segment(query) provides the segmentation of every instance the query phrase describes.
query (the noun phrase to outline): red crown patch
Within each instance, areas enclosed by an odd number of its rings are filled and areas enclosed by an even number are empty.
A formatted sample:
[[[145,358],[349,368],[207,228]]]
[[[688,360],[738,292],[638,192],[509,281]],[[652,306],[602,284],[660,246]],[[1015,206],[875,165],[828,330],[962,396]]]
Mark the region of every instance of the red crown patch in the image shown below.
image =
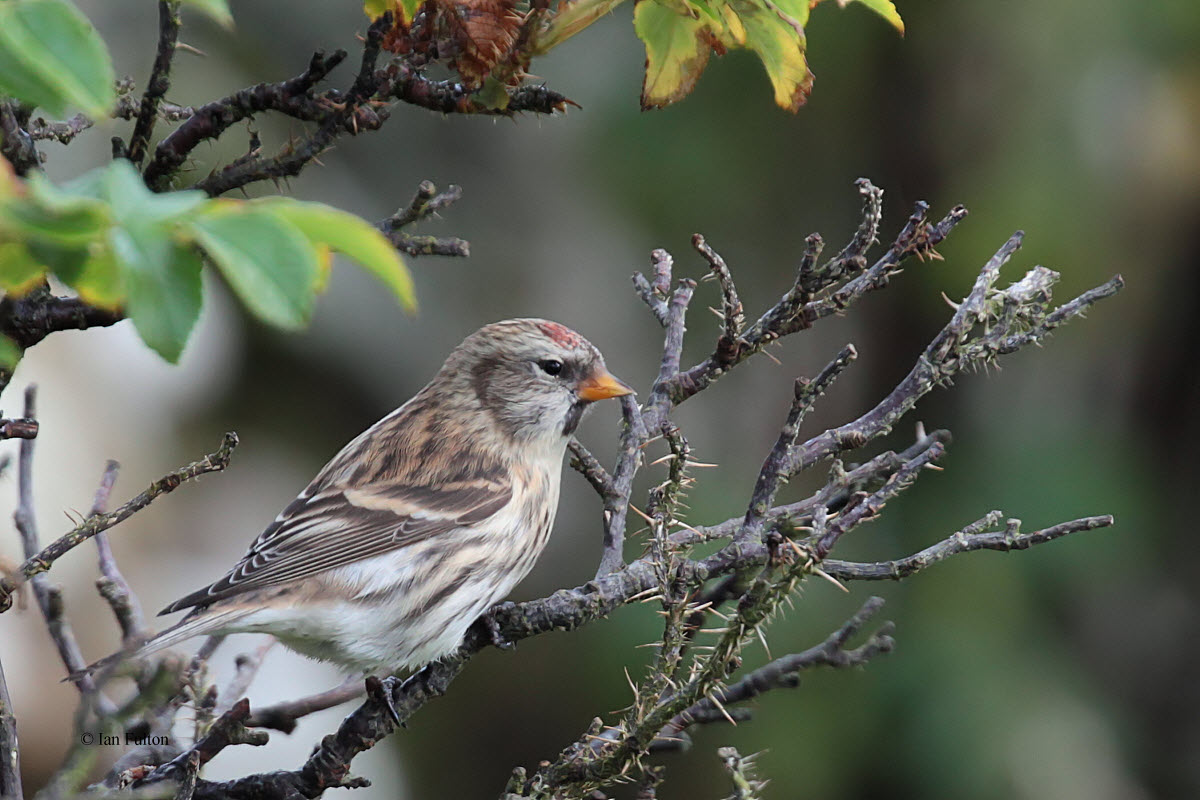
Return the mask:
[[[578,334],[572,330],[558,323],[552,322],[538,323],[539,329],[550,339],[557,344],[565,348],[571,349],[579,347],[584,343],[583,338]]]

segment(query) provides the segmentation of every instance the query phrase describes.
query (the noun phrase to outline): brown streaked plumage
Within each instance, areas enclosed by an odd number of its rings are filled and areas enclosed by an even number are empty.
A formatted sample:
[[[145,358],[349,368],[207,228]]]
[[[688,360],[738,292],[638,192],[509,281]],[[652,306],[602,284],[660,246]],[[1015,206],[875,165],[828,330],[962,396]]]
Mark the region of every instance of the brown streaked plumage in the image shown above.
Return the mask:
[[[265,631],[301,653],[350,668],[376,671],[418,666],[455,650],[470,624],[505,595],[529,572],[548,539],[557,506],[562,460],[567,440],[591,402],[632,392],[609,374],[597,349],[570,328],[541,319],[516,319],[488,325],[467,338],[448,358],[434,379],[413,398],[349,443],[254,541],[241,561],[219,580],[172,603],[162,613],[193,609],[182,621],[150,640],[137,654],[153,652],[195,635]]]

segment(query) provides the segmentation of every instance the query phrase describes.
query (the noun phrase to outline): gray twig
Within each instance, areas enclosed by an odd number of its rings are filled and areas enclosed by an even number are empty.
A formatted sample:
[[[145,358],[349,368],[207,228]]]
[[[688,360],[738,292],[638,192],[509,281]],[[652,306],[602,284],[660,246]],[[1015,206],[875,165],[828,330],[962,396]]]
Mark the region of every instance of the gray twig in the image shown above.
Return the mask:
[[[37,602],[62,662],[69,674],[82,670],[86,665],[72,628],[65,617],[60,587],[52,586],[46,575],[35,575],[30,582]],[[14,515],[14,521],[20,534],[26,563],[38,554],[39,538],[33,494],[33,464],[35,440],[26,438],[20,442],[18,462],[18,505]],[[97,693],[97,687],[90,675],[76,684],[84,695],[96,695],[97,707],[110,712],[116,709],[107,698]],[[24,416],[29,419],[36,419],[36,406],[37,386],[32,384],[26,387]],[[0,583],[13,580],[6,577]]]
[[[338,686],[320,693],[254,710],[245,722],[247,727],[259,727],[275,729],[290,734],[295,730],[297,720],[307,715],[333,707],[357,698],[363,695],[364,689],[363,681],[356,677],[351,677]]]
[[[83,542],[123,521],[151,503],[156,498],[173,491],[183,483],[204,474],[222,471],[228,466],[232,453],[238,442],[237,434],[228,432],[220,448],[200,460],[177,470],[154,482],[144,491],[112,512],[92,516],[41,550],[28,555],[17,576],[0,578],[0,613],[11,607],[13,594],[20,579],[29,579],[47,571],[58,558]]]
[[[106,533],[102,531],[93,538],[97,547],[99,566],[102,577],[96,581],[100,593],[109,604],[121,628],[123,645],[127,649],[143,640],[147,632],[144,616],[140,603],[119,569]],[[120,468],[119,462],[108,460],[87,518],[104,514],[107,510],[109,499]]]

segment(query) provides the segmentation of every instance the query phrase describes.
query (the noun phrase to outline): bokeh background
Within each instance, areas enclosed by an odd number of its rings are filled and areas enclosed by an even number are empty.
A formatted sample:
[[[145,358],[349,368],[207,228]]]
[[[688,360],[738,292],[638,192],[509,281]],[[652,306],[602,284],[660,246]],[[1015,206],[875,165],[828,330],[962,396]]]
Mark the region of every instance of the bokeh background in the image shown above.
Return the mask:
[[[655,246],[674,251],[679,275],[703,274],[688,237],[700,230],[731,264],[750,311],[761,309],[787,287],[806,233],[819,230],[834,249],[854,230],[860,202],[851,182],[864,175],[886,190],[884,238],[896,232],[914,201],[928,199],[936,216],[961,201],[972,213],[940,250],[946,261],[916,264],[887,290],[786,343],[778,364],[756,359],[678,412],[698,456],[715,463],[693,495],[691,521],[704,524],[740,514],[798,374],[812,374],[846,341],[862,355],[807,423],[810,434],[858,415],[893,386],[950,312],[940,295],[962,296],[982,262],[1018,227],[1029,234],[1007,277],[1040,263],[1061,271],[1060,301],[1122,272],[1129,288],[1050,340],[927,398],[912,419],[955,433],[943,473],[931,474],[843,547],[844,557],[889,559],[923,547],[996,507],[1032,529],[1086,514],[1114,513],[1118,525],[1013,555],[968,554],[897,585],[812,585],[770,635],[775,655],[818,642],[873,592],[886,596],[899,647],[862,671],[811,673],[797,691],[776,692],[757,704],[753,723],[701,730],[690,752],[670,755],[662,798],[722,797],[718,745],[755,753],[772,798],[1174,798],[1200,795],[1200,643],[1194,515],[1200,245],[1200,6],[1192,0],[1139,4],[1113,0],[901,3],[906,38],[861,7],[820,6],[807,28],[816,92],[797,116],[775,109],[762,67],[745,52],[713,60],[692,97],[667,110],[642,114],[637,105],[643,54],[625,7],[535,65],[536,73],[583,106],[562,117],[507,120],[447,117],[399,106],[383,131],[341,141],[289,189],[378,220],[407,202],[420,179],[463,185],[465,198],[421,231],[470,239],[470,260],[412,260],[422,310],[406,317],[368,276],[341,265],[307,333],[284,336],[245,319],[222,285],[209,285],[204,318],[178,368],[159,363],[127,327],[55,335],[30,353],[2,401],[11,415],[27,382],[41,385],[37,499],[44,538],[69,528],[68,512],[86,510],[106,457],[124,463],[115,498],[212,449],[229,428],[244,440],[231,471],[184,488],[117,530],[112,544],[149,611],[215,578],[340,445],[421,387],[460,338],[487,321],[522,315],[550,316],[576,327],[603,349],[614,372],[645,389],[654,374],[661,333],[628,286]],[[657,627],[650,607],[631,608],[585,630],[524,641],[515,653],[486,652],[406,729],[355,763],[376,785],[356,797],[496,797],[514,765],[535,766],[630,698],[623,668],[639,676]],[[233,33],[189,15],[182,38],[208,57],[179,56],[169,100],[192,104],[300,72],[314,48],[355,50],[365,23],[355,2],[236,2]],[[73,699],[36,612],[0,616],[0,650],[18,710],[27,786],[40,787],[70,742]],[[590,579],[599,554],[599,505],[584,482],[568,469],[555,538],[517,597],[528,598]],[[108,39],[120,72],[145,81],[157,28],[151,2],[79,3]],[[97,658],[118,646],[116,627],[93,591],[94,555],[83,547],[54,567],[86,654]],[[350,707],[307,719],[292,737],[274,734],[267,749],[231,748],[210,766],[209,778],[296,765]],[[336,673],[274,649],[250,697],[261,704],[333,685]],[[124,124],[99,127],[69,148],[46,146],[52,175],[66,178],[102,161]],[[715,286],[704,283],[692,317],[689,356],[699,358],[715,337]],[[197,175],[245,152],[245,125],[198,151]],[[581,438],[610,460],[617,413],[610,403],[586,422]],[[285,119],[255,121],[269,147],[302,130]],[[16,487],[10,472],[0,484],[0,519],[9,519]],[[228,643],[217,663],[229,673],[234,654],[256,642]],[[16,533],[0,525],[0,553],[17,553]],[[801,498],[817,476],[788,488],[785,499]],[[887,444],[903,444],[913,429],[906,422]]]

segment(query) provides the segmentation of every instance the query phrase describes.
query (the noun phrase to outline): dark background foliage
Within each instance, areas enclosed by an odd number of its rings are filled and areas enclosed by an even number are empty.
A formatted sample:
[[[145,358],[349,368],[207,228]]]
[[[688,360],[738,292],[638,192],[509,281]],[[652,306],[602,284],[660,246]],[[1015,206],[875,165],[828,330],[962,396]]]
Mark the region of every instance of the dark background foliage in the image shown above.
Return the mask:
[[[697,524],[739,514],[788,402],[791,378],[815,372],[847,340],[862,356],[808,421],[810,432],[858,415],[897,381],[950,312],[939,295],[962,296],[981,263],[1018,227],[1029,234],[1010,276],[1039,263],[1063,272],[1062,299],[1123,272],[1129,288],[1038,350],[927,398],[915,416],[956,434],[942,474],[930,475],[845,547],[846,557],[888,558],[918,549],[996,507],[1034,527],[1089,514],[1114,513],[1118,525],[1016,555],[969,554],[898,585],[854,586],[851,597],[815,582],[771,634],[777,653],[815,643],[876,590],[897,626],[898,650],[861,672],[812,674],[798,690],[764,698],[752,723],[701,731],[691,753],[670,755],[664,798],[720,797],[719,744],[756,753],[772,797],[1180,798],[1200,791],[1196,569],[1189,496],[1197,478],[1196,299],[1200,291],[1200,8],[1189,0],[1144,6],[1112,0],[1000,3],[902,2],[906,39],[862,8],[819,7],[807,28],[816,93],[796,117],[775,109],[760,65],[746,53],[715,60],[688,101],[658,113],[637,110],[642,53],[624,8],[533,68],[583,107],[562,118],[446,118],[402,106],[382,132],[344,141],[290,186],[295,193],[380,219],[408,200],[420,179],[463,185],[465,197],[428,231],[470,239],[470,260],[414,260],[421,312],[409,318],[364,274],[339,269],[309,333],[287,337],[243,320],[221,286],[210,285],[207,313],[178,369],[159,364],[124,327],[53,337],[20,366],[13,387],[37,379],[43,387],[39,479],[44,535],[56,533],[63,509],[83,509],[106,456],[126,463],[117,496],[213,447],[227,428],[244,438],[233,471],[188,489],[118,530],[113,543],[131,581],[152,609],[213,578],[342,443],[417,390],[460,338],[487,321],[519,315],[549,316],[576,327],[603,349],[618,376],[648,387],[662,333],[628,287],[656,246],[676,253],[678,275],[704,272],[688,241],[699,230],[729,261],[749,309],[762,308],[788,285],[805,235],[819,230],[834,247],[854,229],[859,201],[851,182],[864,175],[886,190],[884,237],[889,239],[918,198],[939,214],[960,201],[973,212],[940,250],[946,260],[915,266],[889,289],[809,332],[723,382],[677,414],[706,470],[690,504]],[[630,697],[623,669],[637,675],[657,628],[651,608],[634,607],[579,633],[547,636],[477,658],[444,697],[358,766],[382,796],[494,797],[514,764],[535,765]],[[189,18],[182,38],[209,56],[180,55],[169,100],[191,104],[300,71],[314,48],[354,47],[365,23],[354,2],[235,3],[236,33]],[[58,680],[40,619],[29,613],[0,618],[0,643],[21,722],[28,785],[39,786],[67,742],[72,695]],[[587,581],[599,556],[598,504],[583,480],[567,474],[557,534],[520,598]],[[145,80],[157,25],[147,3],[80,3],[110,43],[120,72]],[[80,552],[55,567],[89,656],[115,648],[118,635],[89,589],[94,565]],[[222,753],[211,776],[295,764],[340,715],[332,711],[258,752]],[[333,674],[273,651],[251,699],[267,701],[335,681]],[[49,146],[52,174],[63,178],[106,158],[108,132],[101,127],[67,149]],[[245,152],[242,126],[199,154],[198,175]],[[584,441],[604,455],[614,436],[616,410],[603,407],[583,428]],[[715,336],[715,320],[693,316],[691,354],[701,356]],[[266,118],[255,123],[267,143],[300,129]]]

